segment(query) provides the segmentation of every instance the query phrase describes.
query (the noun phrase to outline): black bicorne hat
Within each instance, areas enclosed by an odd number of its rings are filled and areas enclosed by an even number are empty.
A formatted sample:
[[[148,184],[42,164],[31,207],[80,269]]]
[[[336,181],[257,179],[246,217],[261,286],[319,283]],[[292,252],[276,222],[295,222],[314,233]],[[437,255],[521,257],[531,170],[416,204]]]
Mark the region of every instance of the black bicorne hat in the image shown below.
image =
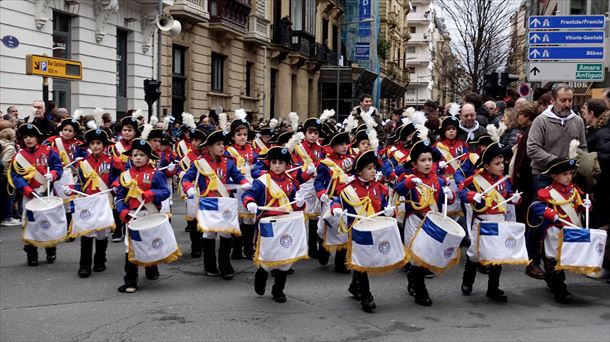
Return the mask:
[[[134,150],[138,150],[143,152],[147,155],[148,155],[150,159],[156,160],[160,157],[154,153],[152,149],[152,147],[148,141],[141,139],[138,138],[133,140],[131,145],[131,149],[127,151],[123,152],[124,155],[131,156]]]

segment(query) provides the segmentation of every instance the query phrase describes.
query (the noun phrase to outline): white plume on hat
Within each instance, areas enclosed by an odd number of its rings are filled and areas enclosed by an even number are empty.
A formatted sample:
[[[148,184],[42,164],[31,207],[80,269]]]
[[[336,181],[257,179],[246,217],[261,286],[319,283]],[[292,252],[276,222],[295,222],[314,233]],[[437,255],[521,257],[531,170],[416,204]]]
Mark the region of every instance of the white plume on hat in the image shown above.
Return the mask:
[[[377,150],[377,149],[379,145],[379,141],[377,133],[378,132],[374,129],[368,129],[367,132],[369,142],[371,150],[375,151],[376,154]]]
[[[453,102],[451,103],[450,104],[448,110],[449,115],[456,117],[459,115],[460,109],[460,105],[454,102]]]
[[[183,111],[182,116],[183,125],[187,126],[189,128],[196,128],[196,126],[193,115],[189,113],[184,112]]]
[[[228,132],[229,128],[228,119],[228,117],[226,113],[220,113],[219,116],[219,129],[225,132]]]
[[[333,116],[335,116],[335,111],[332,109],[329,110],[327,109],[323,111],[323,112],[319,119],[321,123],[323,123]]]
[[[136,111],[132,113],[132,116],[137,119],[141,116],[143,116],[142,114],[142,110],[139,108],[135,110]]]
[[[162,128],[164,131],[168,129],[170,124],[171,118],[169,115],[167,116],[165,116],[162,123]]]
[[[72,118],[78,121],[82,117],[83,113],[82,110],[78,109],[77,109],[73,112],[72,117]]]
[[[247,115],[246,111],[242,108],[238,109],[236,109],[234,115],[234,120],[241,120],[246,119]]]
[[[366,124],[367,128],[372,129],[377,126],[377,124],[370,113],[365,112],[361,112],[361,117],[364,123]]]
[[[149,123],[148,123],[144,125],[141,135],[141,139],[146,140],[148,140],[148,137],[153,128],[153,126]]]
[[[414,111],[410,114],[410,118],[412,122],[416,125],[426,125],[424,124],[428,121],[427,120],[425,113],[421,111]]]
[[[351,132],[350,131],[358,126],[358,120],[354,118],[354,116],[350,114],[345,121],[345,126],[344,130],[347,132]]]
[[[102,117],[104,113],[104,109],[97,107],[94,111],[95,122],[97,127],[96,128],[101,126],[103,124],[103,120]]]
[[[414,136],[416,136],[421,140],[429,140],[429,130],[425,125],[421,124],[415,124],[416,130],[416,132]]]
[[[291,125],[292,132],[293,131],[297,131],[299,123],[299,117],[297,113],[295,112],[291,112],[288,114]]]
[[[278,126],[279,123],[277,119],[273,118],[269,121],[269,128],[273,130],[274,129]]]
[[[503,134],[507,128],[507,127],[502,121],[499,126],[500,127],[497,127],[493,124],[489,124],[485,127],[492,140],[496,142],[500,142],[500,139]]]
[[[576,159],[578,155],[578,148],[580,145],[580,141],[577,139],[573,139],[570,141],[569,148],[568,159]]]
[[[292,135],[292,136],[286,144],[285,147],[292,153],[294,149],[295,146],[303,141],[305,137],[303,133],[302,132],[298,132]]]

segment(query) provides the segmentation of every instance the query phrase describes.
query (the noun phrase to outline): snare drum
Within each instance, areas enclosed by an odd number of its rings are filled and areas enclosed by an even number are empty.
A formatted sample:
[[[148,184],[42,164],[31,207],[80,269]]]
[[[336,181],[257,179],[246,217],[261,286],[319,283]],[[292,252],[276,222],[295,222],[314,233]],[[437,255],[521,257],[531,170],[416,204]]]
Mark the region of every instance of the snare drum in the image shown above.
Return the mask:
[[[376,217],[370,220],[360,220],[353,225],[350,231],[350,243],[348,244],[347,259],[347,268],[363,272],[367,272],[380,273],[389,271],[403,266],[407,263],[406,254],[406,250],[402,242],[398,228],[396,219],[389,217]]]
[[[465,235],[465,233],[461,226],[449,217],[445,219],[441,213],[435,212],[428,212],[425,218],[415,233],[408,249],[408,258],[413,265],[425,267],[434,272],[440,273],[459,263],[460,255],[460,244]]]
[[[606,231],[598,229],[584,229],[564,227],[559,234],[560,240],[557,257],[557,269],[562,270],[564,269],[575,273],[584,274],[591,272],[598,272],[601,268],[603,261],[607,235]]]
[[[478,251],[478,262],[484,265],[516,264],[527,265],[530,263],[527,252],[525,240],[525,226],[523,223],[503,221],[505,222],[492,222],[484,221],[479,223],[476,241],[471,242]]]
[[[317,233],[323,241],[323,245],[326,250],[330,252],[345,249],[347,248],[347,243],[349,238],[348,233],[340,229],[340,220],[345,220],[346,216],[337,217],[331,214],[329,205],[326,203],[322,203],[322,218],[318,222],[318,226]]]
[[[186,221],[192,221],[196,219],[197,214],[197,210],[199,198],[199,196],[195,196],[193,197],[188,197],[185,199],[186,205],[186,213],[185,217]]]
[[[151,266],[163,263],[169,263],[178,259],[182,254],[177,244],[172,226],[169,222],[169,217],[164,214],[154,214],[132,220],[128,225],[128,258],[131,263],[143,266]]]
[[[24,229],[22,239],[25,243],[31,244],[37,247],[52,247],[63,241],[67,238],[67,221],[65,212],[63,199],[59,197],[52,197],[36,198],[29,201],[25,204]]]
[[[199,205],[197,213],[198,230],[203,233],[208,232],[232,234],[240,237],[241,233],[238,218],[238,202],[236,198],[218,197],[204,197],[199,199]]]
[[[256,215],[249,212],[241,200],[242,197],[245,192],[245,190],[243,189],[239,189],[235,191],[235,193],[234,198],[237,200],[238,204],[238,211],[239,217],[242,221],[244,224],[248,224],[252,225],[254,224],[256,219]]]
[[[308,258],[307,236],[305,227],[303,211],[297,211],[285,215],[273,216],[263,218],[259,220],[258,239],[254,261],[256,265],[266,267],[278,267],[284,265],[291,264],[299,260]]]
[[[108,193],[102,193],[84,197],[76,198],[70,202],[70,211],[72,214],[72,220],[70,232],[71,237],[85,236],[93,232],[108,229],[115,229],[115,222],[111,206],[110,198]]]

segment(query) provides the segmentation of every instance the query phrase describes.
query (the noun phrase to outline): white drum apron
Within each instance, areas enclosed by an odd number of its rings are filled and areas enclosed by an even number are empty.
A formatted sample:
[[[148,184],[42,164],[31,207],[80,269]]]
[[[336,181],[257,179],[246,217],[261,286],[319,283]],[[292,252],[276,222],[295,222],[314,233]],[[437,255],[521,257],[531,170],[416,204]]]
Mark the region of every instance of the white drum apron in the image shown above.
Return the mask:
[[[556,258],[558,270],[567,270],[575,273],[584,274],[591,272],[597,272],[601,269],[603,261],[605,249],[607,234],[606,230],[594,229],[584,229],[564,227],[559,234],[560,241]]]
[[[128,225],[128,255],[129,261],[135,264],[145,266],[151,266],[163,263],[169,263],[178,259],[182,254],[177,244],[172,226],[169,222],[169,217],[164,214],[153,214],[132,220]]]
[[[206,232],[223,233],[240,236],[241,234],[238,218],[238,204],[236,198],[218,197],[204,197],[199,199],[199,204],[197,214],[198,230],[204,233]]]
[[[478,262],[484,265],[492,265],[513,264],[528,265],[530,262],[527,252],[525,238],[525,226],[523,223],[503,221],[505,222],[491,222],[483,221],[478,224],[477,240],[471,243],[477,245],[478,255]]]
[[[398,228],[396,219],[389,217],[377,217],[371,220],[362,219],[353,225],[350,232],[350,243],[348,244],[347,261],[347,267],[356,271],[377,273],[386,272],[403,266],[407,263],[406,256],[406,250],[402,242]]]
[[[115,230],[115,222],[112,210],[109,194],[104,192],[103,194],[97,194],[86,197],[75,198],[70,204],[70,211],[72,214],[72,220],[70,232],[71,237],[85,236],[93,232],[109,229]]]
[[[35,198],[25,203],[24,229],[22,239],[26,243],[39,247],[52,247],[65,240],[67,236],[67,223],[63,199],[59,197],[50,196],[52,197]]]
[[[340,220],[345,220],[345,216],[337,217],[330,212],[330,207],[328,203],[322,202],[321,207],[322,218],[318,222],[317,234],[323,239],[323,245],[326,250],[330,252],[340,250],[347,248],[347,244],[349,237],[348,233],[339,228]]]
[[[258,241],[254,260],[256,265],[267,267],[278,267],[284,265],[291,264],[299,260],[308,258],[307,236],[304,221],[304,217],[303,212],[299,211],[284,215],[267,217],[260,219],[258,227]]]

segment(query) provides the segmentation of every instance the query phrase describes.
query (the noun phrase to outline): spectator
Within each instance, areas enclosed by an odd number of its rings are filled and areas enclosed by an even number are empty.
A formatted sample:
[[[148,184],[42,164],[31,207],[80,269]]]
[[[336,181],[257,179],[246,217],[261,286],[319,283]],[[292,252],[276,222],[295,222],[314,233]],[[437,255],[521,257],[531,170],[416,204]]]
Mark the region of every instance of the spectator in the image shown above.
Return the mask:
[[[18,119],[19,114],[18,110],[16,106],[9,106],[7,109],[7,113],[5,114],[9,114],[11,115],[16,119],[18,120],[19,118]]]
[[[597,184],[594,190],[594,197],[596,205],[593,206],[592,219],[592,227],[602,227],[610,224],[610,214],[607,206],[602,205],[602,203],[610,203],[610,180],[607,175],[610,175],[610,112],[603,99],[593,99],[586,102],[583,108],[584,117],[587,127],[588,125],[587,145],[590,152],[597,152],[597,159],[599,163],[601,174],[606,176],[598,178]]]
[[[476,114],[476,120],[482,127],[486,127],[489,123],[489,114],[487,108],[483,104],[483,99],[481,95],[475,93],[471,93],[465,96],[465,102],[468,102],[474,105]]]
[[[55,112],[54,121],[58,124],[65,119],[68,119],[70,116],[70,114],[66,108],[60,107],[62,108],[58,108]]]
[[[0,172],[0,218],[2,226],[17,226],[21,225],[21,221],[14,218],[14,214],[13,210],[15,194],[10,194],[8,191],[8,180],[6,176],[6,170],[10,169],[10,164],[16,152],[15,143],[15,131],[11,128],[6,128],[0,131],[0,154],[2,161]]]
[[[504,113],[506,109],[506,103],[503,101],[497,101],[496,103],[495,101],[496,111],[495,116],[493,116],[490,120],[490,124],[494,124],[497,127],[499,127],[499,123],[503,121],[502,120]]]
[[[26,122],[30,122],[34,124],[39,130],[42,134],[41,141],[45,140],[49,137],[56,134],[56,125],[45,116],[45,105],[43,101],[39,100],[35,100],[32,104],[32,108],[31,113],[25,120]]]
[[[528,102],[527,99],[521,97],[521,98],[516,99],[516,100],[514,104],[514,108],[517,112],[518,113],[522,110],[522,106],[526,104]]]
[[[539,113],[541,113],[552,104],[552,97],[550,93],[544,93],[537,101],[538,105],[538,109]]]
[[[514,107],[506,110],[502,121],[506,126],[507,128],[503,135],[501,139],[501,144],[505,145],[511,148],[516,145],[519,140],[522,136],[524,132],[524,128],[519,126],[518,118],[518,114]]]
[[[359,99],[359,105],[353,108],[350,114],[360,123],[364,123],[360,116],[362,112],[370,113],[372,117],[375,121],[377,125],[376,129],[381,140],[384,141],[383,130],[383,126],[381,118],[381,114],[372,105],[372,99],[371,95],[367,94],[362,94]]]
[[[460,115],[460,129],[458,135],[459,139],[463,141],[469,141],[476,140],[482,135],[487,133],[487,131],[476,119],[477,116],[475,106],[474,104],[467,102],[461,106]]]
[[[47,101],[47,105],[46,106],[48,110],[46,117],[49,121],[54,121],[56,109],[56,104],[52,101]]]

